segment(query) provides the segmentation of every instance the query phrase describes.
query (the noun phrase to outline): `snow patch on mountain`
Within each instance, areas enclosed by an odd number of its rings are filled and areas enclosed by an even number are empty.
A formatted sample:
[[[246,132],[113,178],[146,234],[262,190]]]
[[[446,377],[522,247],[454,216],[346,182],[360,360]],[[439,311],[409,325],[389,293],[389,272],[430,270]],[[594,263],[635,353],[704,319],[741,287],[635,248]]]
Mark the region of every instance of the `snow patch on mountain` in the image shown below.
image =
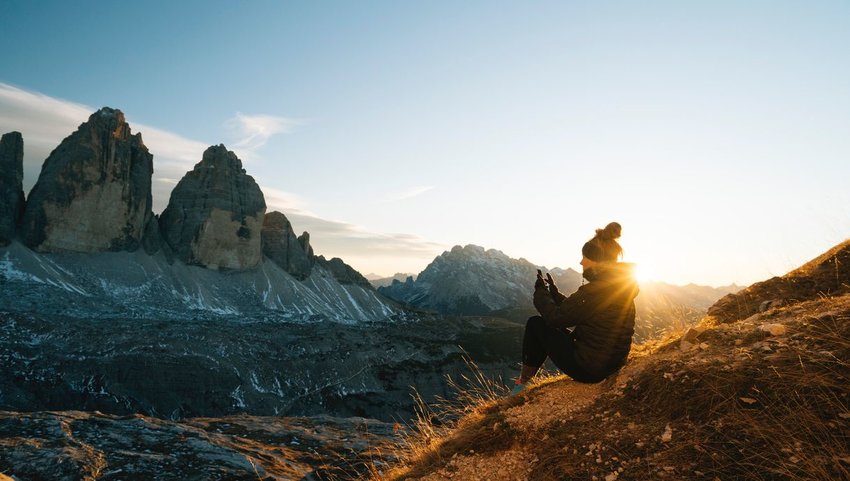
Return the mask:
[[[357,322],[385,319],[401,312],[393,303],[379,296],[371,288],[355,284],[341,284],[324,266],[316,265],[308,278],[300,281],[266,258],[256,268],[238,272],[218,272],[177,262],[169,263],[163,252],[150,256],[141,251],[131,252],[46,254],[34,252],[15,242],[0,250],[0,283],[4,288],[0,296],[6,309],[14,311],[44,310],[47,298],[65,315],[69,312],[60,308],[65,304],[78,315],[99,317],[128,313],[133,317],[157,317],[178,319],[195,316],[219,316],[272,317],[290,320],[308,320],[318,317],[344,322]]]

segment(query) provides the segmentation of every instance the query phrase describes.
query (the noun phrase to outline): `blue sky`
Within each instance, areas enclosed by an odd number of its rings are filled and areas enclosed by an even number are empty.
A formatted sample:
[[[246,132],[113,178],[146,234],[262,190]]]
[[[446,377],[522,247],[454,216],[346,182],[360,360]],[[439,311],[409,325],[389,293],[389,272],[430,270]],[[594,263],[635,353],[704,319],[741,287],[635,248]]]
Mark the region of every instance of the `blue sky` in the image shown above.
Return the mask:
[[[27,185],[31,185],[47,152],[85,118],[85,111],[107,105],[124,110],[135,132],[141,131],[155,157],[155,203],[164,207],[169,186],[200,157],[205,145],[223,142],[239,154],[274,206],[290,216],[296,229],[310,231],[320,254],[340,256],[363,272],[418,271],[450,245],[474,243],[549,266],[578,267],[580,245],[611,219],[623,223],[626,259],[640,262],[653,277],[678,283],[748,283],[783,273],[850,236],[850,86],[850,3],[844,2],[176,2],[4,2],[0,7],[4,20],[0,99],[0,130],[22,130],[27,147]]]

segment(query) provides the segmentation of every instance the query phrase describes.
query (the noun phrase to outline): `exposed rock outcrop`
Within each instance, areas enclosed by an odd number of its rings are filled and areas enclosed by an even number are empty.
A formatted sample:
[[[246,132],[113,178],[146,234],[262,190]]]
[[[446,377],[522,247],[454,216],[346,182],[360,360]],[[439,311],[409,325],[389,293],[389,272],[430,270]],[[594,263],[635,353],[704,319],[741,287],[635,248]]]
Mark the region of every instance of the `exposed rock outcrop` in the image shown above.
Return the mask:
[[[337,281],[342,284],[355,284],[369,289],[373,289],[372,284],[365,277],[352,267],[342,261],[342,259],[335,257],[327,261],[324,256],[319,256],[314,258],[316,263],[328,269]]]
[[[372,284],[363,275],[340,259],[336,257],[328,260],[323,256],[315,256],[310,241],[310,236],[308,232],[303,232],[301,236],[296,237],[290,223],[283,213],[275,211],[265,215],[262,233],[264,255],[270,259],[299,280],[303,280],[307,278],[316,264],[325,268],[340,284],[361,286],[373,290]]]
[[[313,264],[311,257],[306,253],[301,243],[294,233],[290,222],[281,212],[275,211],[265,215],[262,231],[263,254],[290,274],[300,280],[307,278],[310,274]]]
[[[0,457],[4,472],[15,477],[0,474],[0,481],[48,479],[52,481],[73,481],[87,479],[118,480],[125,479],[156,479],[162,481],[201,479],[254,480],[284,480],[349,479],[359,470],[365,472],[364,460],[381,461],[381,443],[400,442],[393,424],[365,418],[336,418],[321,416],[299,418],[240,416],[213,418],[196,418],[178,421],[140,415],[122,416],[80,411],[19,413],[0,410],[0,437],[4,442]]]
[[[306,255],[311,259],[314,257],[314,252],[312,247],[310,243],[310,236],[309,232],[304,231],[297,239]]]
[[[142,243],[143,248],[147,254],[152,255],[159,251],[162,245],[162,238],[159,226],[159,216],[151,215],[145,227]]]
[[[223,145],[209,147],[204,153],[201,161],[181,179],[172,192],[168,206],[161,214],[159,227],[164,240],[183,263],[203,266],[213,269],[242,270],[256,267],[262,259],[261,233],[266,207],[264,196],[254,179],[245,172],[240,159]]]
[[[0,246],[8,245],[15,236],[16,227],[25,206],[24,194],[22,189],[23,171],[23,138],[19,132],[10,132],[0,137]]]
[[[151,178],[153,171],[152,157],[142,140],[141,133],[133,135],[121,111],[105,107],[94,113],[72,134],[64,139],[45,161],[37,182],[29,195],[20,230],[21,237],[28,246],[42,252],[90,252],[135,250],[140,246],[145,227],[151,214]]]

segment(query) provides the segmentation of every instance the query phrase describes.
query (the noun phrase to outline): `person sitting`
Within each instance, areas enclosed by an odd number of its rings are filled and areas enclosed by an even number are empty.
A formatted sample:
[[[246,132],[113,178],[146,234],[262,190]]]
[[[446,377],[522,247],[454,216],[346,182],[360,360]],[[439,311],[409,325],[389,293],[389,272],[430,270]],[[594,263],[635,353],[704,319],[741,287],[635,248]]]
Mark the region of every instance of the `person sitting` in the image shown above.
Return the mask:
[[[621,224],[613,222],[603,229],[597,229],[594,237],[583,246],[581,263],[584,278],[589,281],[568,297],[560,293],[551,276],[544,280],[539,269],[533,299],[535,307],[540,315],[529,318],[525,329],[522,352],[522,370],[512,393],[519,393],[538,371],[548,357],[563,372],[578,382],[597,383],[616,372],[624,365],[630,351],[634,331],[635,309],[634,301],[639,289],[633,275],[634,265],[618,261],[623,251],[617,240],[621,234]]]

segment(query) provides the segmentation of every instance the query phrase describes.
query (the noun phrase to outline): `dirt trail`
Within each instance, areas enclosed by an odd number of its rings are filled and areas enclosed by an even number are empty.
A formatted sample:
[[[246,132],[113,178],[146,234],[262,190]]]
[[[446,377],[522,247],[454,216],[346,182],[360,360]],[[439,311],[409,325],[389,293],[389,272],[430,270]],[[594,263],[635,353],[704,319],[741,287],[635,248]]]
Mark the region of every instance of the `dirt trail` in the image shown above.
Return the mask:
[[[553,380],[547,380],[520,395],[529,397],[528,402],[509,408],[505,412],[505,420],[509,427],[520,431],[538,433],[541,440],[546,440],[545,429],[554,424],[565,424],[582,417],[591,417],[597,414],[585,411],[603,392],[610,392],[612,388],[621,389],[631,377],[632,373],[637,372],[644,364],[643,355],[631,361],[616,377],[597,384],[584,384],[576,382],[565,376],[559,376]],[[419,479],[423,481],[476,480],[501,481],[526,481],[538,461],[537,456],[518,446],[510,450],[483,454],[470,450],[467,454],[453,456],[447,464],[436,471]]]

